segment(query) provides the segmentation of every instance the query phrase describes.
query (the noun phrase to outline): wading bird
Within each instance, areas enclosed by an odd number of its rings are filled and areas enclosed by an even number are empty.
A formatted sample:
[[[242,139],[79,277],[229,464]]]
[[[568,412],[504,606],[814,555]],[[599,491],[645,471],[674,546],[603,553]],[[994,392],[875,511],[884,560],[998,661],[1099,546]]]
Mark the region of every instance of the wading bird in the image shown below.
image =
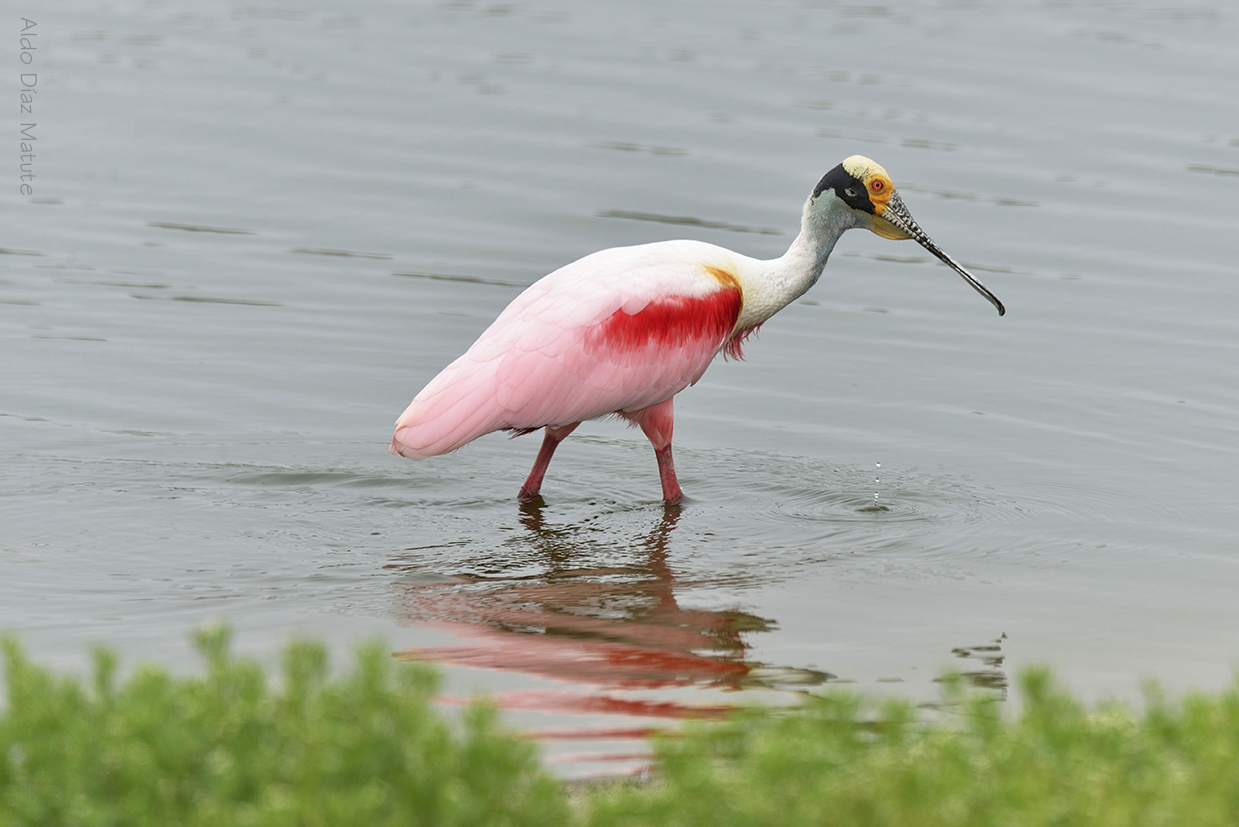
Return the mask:
[[[674,396],[699,380],[716,355],[742,358],[741,346],[750,333],[817,283],[835,243],[846,230],[863,227],[887,239],[913,239],[960,275],[1003,314],[1004,306],[992,293],[941,250],[916,224],[883,168],[868,158],[853,155],[823,176],[804,205],[800,232],[782,258],[757,260],[705,242],[678,240],[604,250],[588,255],[545,276],[520,294],[463,355],[440,372],[414,399],[397,421],[390,451],[416,460],[453,451],[485,434],[502,429],[519,436],[545,428],[544,441],[518,499],[525,503],[538,497],[545,473],[557,446],[583,421],[614,414],[641,428],[654,447],[665,502],[677,503],[683,495],[675,473],[671,450]]]

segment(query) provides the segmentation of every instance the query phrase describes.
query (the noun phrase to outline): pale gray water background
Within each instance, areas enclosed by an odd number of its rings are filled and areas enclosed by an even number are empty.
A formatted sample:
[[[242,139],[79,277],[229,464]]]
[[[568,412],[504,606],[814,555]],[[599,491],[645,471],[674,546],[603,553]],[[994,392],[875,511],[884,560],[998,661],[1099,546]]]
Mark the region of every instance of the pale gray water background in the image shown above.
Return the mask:
[[[6,19],[0,242],[0,629],[15,631],[41,662],[79,668],[93,642],[190,670],[189,630],[218,617],[235,626],[239,650],[271,656],[294,634],[324,637],[343,658],[355,641],[378,635],[396,651],[448,645],[448,694],[498,693],[516,727],[537,731],[646,726],[663,718],[606,714],[606,709],[786,700],[786,689],[836,680],[931,701],[938,673],[953,666],[997,687],[1029,663],[1047,663],[1085,697],[1136,697],[1146,677],[1178,690],[1224,686],[1239,661],[1239,243],[1239,11],[1223,2],[625,3],[93,4],[11,7]],[[765,326],[741,363],[720,363],[677,401],[677,463],[690,503],[665,517],[649,444],[613,421],[587,424],[559,452],[544,489],[545,509],[521,512],[513,499],[540,441],[490,436],[454,455],[414,464],[386,453],[392,422],[415,392],[472,341],[524,284],[594,249],[668,238],[697,237],[759,257],[779,256],[794,235],[802,202],[823,172],[855,152],[884,164],[922,227],[1007,303],[1005,318],[914,244],[846,234],[816,288]],[[644,744],[599,736],[546,745],[568,775],[632,767]],[[19,196],[19,124],[36,121],[35,197]],[[32,67],[19,64],[20,15],[36,20],[39,51]],[[21,71],[39,74],[33,115],[16,112]]]

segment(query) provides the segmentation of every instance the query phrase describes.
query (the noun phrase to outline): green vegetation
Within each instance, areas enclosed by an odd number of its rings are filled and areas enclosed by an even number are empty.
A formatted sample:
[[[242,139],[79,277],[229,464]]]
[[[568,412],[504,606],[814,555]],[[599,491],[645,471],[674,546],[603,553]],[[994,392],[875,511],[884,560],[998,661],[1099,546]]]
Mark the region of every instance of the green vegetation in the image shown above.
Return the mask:
[[[141,667],[119,687],[115,680],[116,656],[97,650],[93,681],[88,689],[76,678],[58,678],[30,663],[11,639],[3,645],[8,708],[0,714],[0,824],[98,826],[245,825],[545,825],[565,823],[568,811],[557,782],[539,768],[535,746],[498,732],[494,709],[473,706],[455,728],[431,706],[437,679],[429,668],[396,664],[380,646],[362,648],[353,672],[331,680],[323,646],[297,642],[285,650],[281,691],[272,690],[260,665],[228,656],[228,632],[218,628],[197,634],[196,644],[208,663],[203,678],[174,678],[161,668]]]
[[[602,825],[842,825],[934,827],[938,825],[1039,825],[1103,827],[1110,825],[1239,825],[1239,687],[1216,696],[1194,696],[1172,704],[1151,691],[1143,714],[1115,702],[1090,711],[1052,683],[1045,670],[1028,672],[1023,678],[1024,708],[1016,720],[1004,722],[1000,705],[982,697],[964,698],[959,684],[948,689],[947,708],[955,710],[945,722],[928,723],[906,701],[874,707],[852,693],[818,698],[793,715],[754,713],[715,727],[696,726],[688,737],[662,743],[660,761],[662,783],[640,790],[623,790],[597,803],[591,824]]]
[[[494,710],[475,704],[459,722],[447,722],[430,702],[438,679],[427,667],[393,662],[379,646],[362,648],[352,671],[331,677],[323,646],[296,642],[285,651],[281,680],[273,682],[259,664],[229,656],[227,632],[213,629],[196,637],[207,664],[202,677],[177,678],[160,669],[142,666],[121,682],[114,654],[98,651],[92,680],[56,676],[30,662],[13,640],[3,644],[7,706],[0,710],[0,825],[591,825],[919,825],[1239,825],[1239,688],[1171,702],[1151,692],[1142,712],[1117,703],[1088,709],[1052,684],[1044,670],[1024,676],[1022,712],[1005,721],[1003,705],[949,687],[943,713],[930,720],[909,703],[877,703],[846,693],[812,699],[796,712],[747,711],[724,723],[694,725],[660,741],[657,781],[599,788],[570,805],[564,789],[540,767],[534,745],[499,731]]]

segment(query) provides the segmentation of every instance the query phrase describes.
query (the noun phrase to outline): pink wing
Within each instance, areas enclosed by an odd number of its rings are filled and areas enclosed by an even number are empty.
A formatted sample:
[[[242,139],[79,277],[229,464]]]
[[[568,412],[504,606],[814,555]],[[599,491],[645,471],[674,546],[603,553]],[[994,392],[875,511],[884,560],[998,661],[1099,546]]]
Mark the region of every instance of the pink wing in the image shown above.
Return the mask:
[[[695,242],[664,242],[607,250],[587,256],[539,280],[516,298],[462,356],[443,370],[416,397],[397,421],[391,451],[413,459],[447,453],[491,431],[559,426],[619,412],[632,412],[663,402],[696,381],[732,336],[743,297],[724,260],[714,267],[721,249]]]

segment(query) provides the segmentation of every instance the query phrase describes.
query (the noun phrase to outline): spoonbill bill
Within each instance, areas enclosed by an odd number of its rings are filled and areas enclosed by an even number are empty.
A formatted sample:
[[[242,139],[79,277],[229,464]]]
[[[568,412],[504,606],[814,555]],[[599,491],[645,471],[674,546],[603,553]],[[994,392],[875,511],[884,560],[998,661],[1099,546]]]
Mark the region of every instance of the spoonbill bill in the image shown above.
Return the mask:
[[[717,355],[741,359],[744,339],[817,282],[838,239],[847,229],[865,228],[887,239],[913,239],[966,280],[1002,314],[1006,312],[1000,300],[944,252],[921,230],[897,193],[884,167],[858,154],[845,160],[822,177],[803,206],[800,232],[783,256],[765,262],[711,244],[687,239],[601,250],[544,276],[516,297],[470,348],[426,385],[397,420],[390,451],[415,460],[453,451],[483,435],[503,429],[519,436],[545,428],[543,444],[518,497],[523,503],[537,498],[555,449],[583,421],[614,414],[641,429],[653,445],[665,503],[675,504],[683,498],[671,455],[674,395],[697,382]]]

